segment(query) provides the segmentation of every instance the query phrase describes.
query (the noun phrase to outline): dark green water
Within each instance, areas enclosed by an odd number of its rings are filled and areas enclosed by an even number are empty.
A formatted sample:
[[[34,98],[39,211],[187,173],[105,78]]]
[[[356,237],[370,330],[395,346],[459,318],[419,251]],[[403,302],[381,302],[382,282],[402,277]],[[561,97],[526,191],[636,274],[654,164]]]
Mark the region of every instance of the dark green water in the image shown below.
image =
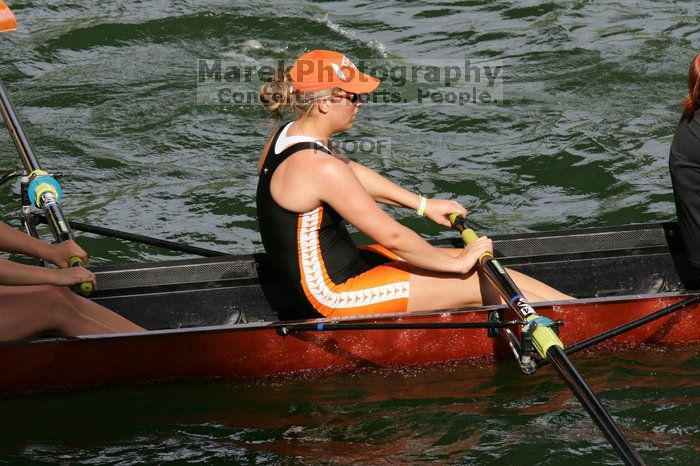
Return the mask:
[[[46,169],[66,172],[64,207],[71,219],[238,253],[260,249],[254,210],[255,163],[272,124],[261,109],[249,105],[197,106],[196,60],[204,57],[256,63],[272,58],[291,58],[313,48],[338,49],[355,59],[382,60],[389,64],[417,63],[423,60],[503,60],[505,102],[494,105],[366,105],[348,138],[391,138],[391,154],[362,160],[409,189],[462,201],[484,233],[507,233],[660,221],[674,218],[667,162],[668,149],[684,94],[687,65],[700,46],[700,7],[696,1],[593,2],[589,1],[333,2],[249,2],[162,0],[120,2],[14,1],[21,31],[0,37],[0,73]],[[0,400],[0,460],[8,464],[34,463],[165,464],[227,460],[250,463],[348,463],[425,462],[479,464],[605,464],[617,462],[581,409],[549,370],[524,380],[511,365],[466,365],[403,372],[371,373],[252,384],[206,383],[95,391],[80,394]],[[697,464],[700,460],[699,358],[696,350],[602,353],[577,358],[583,372],[649,464]],[[82,239],[97,265],[168,258],[162,252],[106,239]],[[452,234],[416,219],[410,211],[393,211],[394,217],[432,239]],[[12,224],[16,215],[16,187],[0,186],[0,215]],[[0,132],[0,170],[20,166],[6,132]]]

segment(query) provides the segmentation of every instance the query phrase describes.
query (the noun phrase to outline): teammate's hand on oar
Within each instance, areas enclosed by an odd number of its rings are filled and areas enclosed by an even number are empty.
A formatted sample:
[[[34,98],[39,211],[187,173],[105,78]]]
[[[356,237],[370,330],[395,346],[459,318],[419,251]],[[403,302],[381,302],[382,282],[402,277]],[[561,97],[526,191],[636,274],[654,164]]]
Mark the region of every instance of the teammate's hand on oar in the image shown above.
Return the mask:
[[[451,214],[458,213],[466,218],[467,212],[465,208],[462,205],[455,201],[442,199],[428,199],[425,208],[425,216],[437,224],[450,228],[452,226],[451,223],[447,217]]]
[[[45,258],[63,269],[83,269],[83,265],[87,263],[88,259],[87,253],[73,240],[67,240],[60,243],[54,244],[50,246],[49,257]],[[89,296],[96,287],[96,282],[94,274],[86,270],[87,274],[82,274],[85,279],[79,282],[61,283],[64,285],[77,285],[74,290],[84,296]],[[74,271],[73,275],[80,275],[80,273]]]
[[[96,286],[96,278],[94,273],[89,270],[82,267],[70,267],[63,269],[51,269],[51,279],[50,284],[61,286],[66,286],[79,285],[83,283],[91,283],[94,289]]]
[[[457,257],[461,265],[462,269],[459,270],[459,273],[466,274],[476,265],[482,255],[486,253],[493,254],[493,247],[492,240],[486,236],[482,236],[468,244],[461,253]]]
[[[74,240],[67,240],[60,243],[50,245],[49,257],[43,258],[62,268],[66,268],[70,267],[70,258],[77,257],[82,260],[83,264],[87,264],[88,260],[88,255]]]

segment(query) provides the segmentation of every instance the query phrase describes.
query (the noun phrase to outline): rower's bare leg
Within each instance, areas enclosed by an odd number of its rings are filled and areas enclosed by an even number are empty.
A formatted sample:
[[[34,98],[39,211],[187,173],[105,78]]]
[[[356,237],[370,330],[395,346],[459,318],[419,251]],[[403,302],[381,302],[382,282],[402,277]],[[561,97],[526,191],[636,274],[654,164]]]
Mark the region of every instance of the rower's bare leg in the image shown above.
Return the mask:
[[[574,299],[572,296],[567,295],[544,283],[536,279],[522,273],[509,268],[505,268],[509,275],[514,281],[520,290],[524,293],[526,298],[531,302],[535,302],[561,300]],[[462,249],[456,248],[444,248],[445,252],[456,257],[461,253]]]
[[[0,286],[0,340],[13,340],[29,338],[48,331],[56,331],[63,335],[81,335],[139,331],[144,330],[128,321],[129,325],[120,324],[119,319],[113,320],[112,312],[103,307],[101,312],[81,312],[82,306],[75,306],[67,300],[64,288],[46,285],[42,286]]]
[[[509,268],[505,268],[509,275],[514,281],[520,290],[525,294],[527,299],[532,302],[574,299],[573,297],[565,294],[538,280],[522,273]]]
[[[483,304],[495,304],[500,302],[498,294],[493,292],[493,287],[489,285],[483,286],[484,281],[479,280],[479,274],[474,270],[467,274],[463,275],[436,272],[409,266],[410,276],[410,291],[407,312],[446,309],[465,306],[475,306]]]
[[[437,310],[465,306],[473,306],[503,303],[497,290],[481,272],[472,271],[465,275],[434,272],[410,266],[411,275],[410,280],[411,291],[408,306],[408,311]],[[571,299],[573,298],[533,278],[511,269],[507,269],[510,276],[529,301],[534,302]],[[456,256],[462,251],[458,249],[445,249],[446,253]]]
[[[74,309],[87,317],[99,322],[113,329],[117,332],[135,332],[144,331],[146,330],[120,315],[96,303],[77,294],[66,287],[58,287],[64,298]]]

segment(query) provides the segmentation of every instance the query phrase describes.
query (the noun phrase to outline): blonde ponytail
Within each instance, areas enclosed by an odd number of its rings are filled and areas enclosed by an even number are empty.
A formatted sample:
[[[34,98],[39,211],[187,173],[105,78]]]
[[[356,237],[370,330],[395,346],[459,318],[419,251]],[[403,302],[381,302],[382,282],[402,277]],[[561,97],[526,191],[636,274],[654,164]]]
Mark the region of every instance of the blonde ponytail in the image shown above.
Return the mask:
[[[259,91],[259,99],[268,111],[280,117],[285,109],[292,108],[293,92],[292,83],[287,73],[288,69],[279,68],[274,75],[269,78],[268,82],[261,85]]]
[[[294,90],[293,83],[288,75],[289,67],[285,69],[279,67],[274,75],[269,78],[267,83],[261,85],[259,91],[259,98],[267,111],[280,118],[286,110],[294,110],[297,118],[307,118],[315,103],[318,98],[336,93],[340,89],[326,90],[315,92],[300,93]]]

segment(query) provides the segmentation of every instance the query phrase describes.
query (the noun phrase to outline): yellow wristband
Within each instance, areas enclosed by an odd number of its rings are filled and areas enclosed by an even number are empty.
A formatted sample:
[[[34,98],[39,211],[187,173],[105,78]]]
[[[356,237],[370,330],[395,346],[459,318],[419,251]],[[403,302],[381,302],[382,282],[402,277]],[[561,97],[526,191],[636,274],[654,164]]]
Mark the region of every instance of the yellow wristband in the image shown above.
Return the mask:
[[[417,210],[417,214],[420,216],[424,215],[427,202],[428,199],[420,195],[420,202],[419,206]]]

